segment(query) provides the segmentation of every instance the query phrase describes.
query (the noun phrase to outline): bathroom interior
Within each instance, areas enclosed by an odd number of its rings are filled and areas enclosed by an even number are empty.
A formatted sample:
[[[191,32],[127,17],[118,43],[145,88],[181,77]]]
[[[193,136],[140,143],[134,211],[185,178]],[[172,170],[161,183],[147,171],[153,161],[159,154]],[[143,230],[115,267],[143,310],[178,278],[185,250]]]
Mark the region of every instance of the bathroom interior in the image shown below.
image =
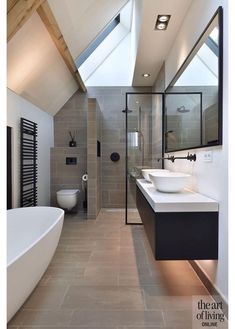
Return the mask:
[[[7,0],[7,205],[8,247],[7,288],[7,329],[46,328],[116,329],[173,328],[192,329],[207,327],[228,328],[228,135],[227,49],[228,45],[228,0],[157,0],[72,0],[16,1]],[[217,311],[211,312],[211,318],[197,318],[199,300],[217,306]]]

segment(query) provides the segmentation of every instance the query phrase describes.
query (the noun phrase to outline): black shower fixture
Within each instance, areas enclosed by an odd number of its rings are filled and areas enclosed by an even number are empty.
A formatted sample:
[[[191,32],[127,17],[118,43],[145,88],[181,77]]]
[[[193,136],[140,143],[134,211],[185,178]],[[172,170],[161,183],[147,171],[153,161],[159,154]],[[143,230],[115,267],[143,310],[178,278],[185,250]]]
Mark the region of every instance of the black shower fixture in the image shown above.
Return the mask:
[[[183,105],[177,108],[177,112],[182,113],[186,113],[190,112],[190,110],[185,108],[185,106]]]

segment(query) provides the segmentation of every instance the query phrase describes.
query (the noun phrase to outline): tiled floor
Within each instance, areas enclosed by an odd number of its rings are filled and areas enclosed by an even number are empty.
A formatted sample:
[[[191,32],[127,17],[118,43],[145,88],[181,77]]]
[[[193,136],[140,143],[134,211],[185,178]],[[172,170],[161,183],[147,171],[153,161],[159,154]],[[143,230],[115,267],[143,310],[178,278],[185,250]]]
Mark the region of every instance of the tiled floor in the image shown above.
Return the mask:
[[[155,262],[142,226],[124,226],[124,212],[102,210],[97,220],[83,220],[75,216],[66,216],[60,241],[58,247],[51,263],[39,284],[26,302],[9,324],[7,328],[28,329],[50,329],[54,328],[61,329],[75,328],[82,329],[133,329],[156,328],[174,329],[172,328],[188,329],[192,328],[192,295],[206,295],[207,292],[195,273],[187,262],[181,261],[169,261]]]

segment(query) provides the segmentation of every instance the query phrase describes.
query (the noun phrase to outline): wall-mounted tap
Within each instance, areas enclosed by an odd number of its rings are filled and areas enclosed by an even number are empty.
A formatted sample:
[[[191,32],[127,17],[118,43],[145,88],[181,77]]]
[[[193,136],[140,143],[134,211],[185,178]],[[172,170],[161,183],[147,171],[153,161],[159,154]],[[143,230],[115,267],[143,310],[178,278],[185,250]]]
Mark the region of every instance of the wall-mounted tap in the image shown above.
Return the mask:
[[[164,157],[162,158],[158,158],[157,161],[159,162],[161,160],[170,160],[170,161],[174,162],[174,156],[169,156],[168,154],[168,157],[164,158]]]
[[[169,156],[165,158],[158,158],[157,161],[159,162],[161,160],[168,160],[172,161],[173,164],[175,160],[178,159],[185,159],[191,161],[189,162],[194,161],[196,161],[196,154],[191,154],[187,153],[189,154],[185,157],[179,157],[171,156],[167,155]]]

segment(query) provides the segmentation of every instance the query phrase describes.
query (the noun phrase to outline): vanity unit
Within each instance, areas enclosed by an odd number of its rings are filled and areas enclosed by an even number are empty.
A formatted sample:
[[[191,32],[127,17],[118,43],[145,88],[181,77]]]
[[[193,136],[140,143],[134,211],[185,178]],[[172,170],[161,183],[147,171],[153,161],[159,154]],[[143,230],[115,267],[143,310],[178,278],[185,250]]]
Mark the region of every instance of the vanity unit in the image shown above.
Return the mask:
[[[211,259],[218,259],[218,202],[200,194],[185,189],[181,192],[175,193],[163,193],[156,190],[152,184],[147,182],[143,178],[136,181],[137,186],[136,201],[138,210],[142,220],[150,244],[156,260],[188,260]]]

